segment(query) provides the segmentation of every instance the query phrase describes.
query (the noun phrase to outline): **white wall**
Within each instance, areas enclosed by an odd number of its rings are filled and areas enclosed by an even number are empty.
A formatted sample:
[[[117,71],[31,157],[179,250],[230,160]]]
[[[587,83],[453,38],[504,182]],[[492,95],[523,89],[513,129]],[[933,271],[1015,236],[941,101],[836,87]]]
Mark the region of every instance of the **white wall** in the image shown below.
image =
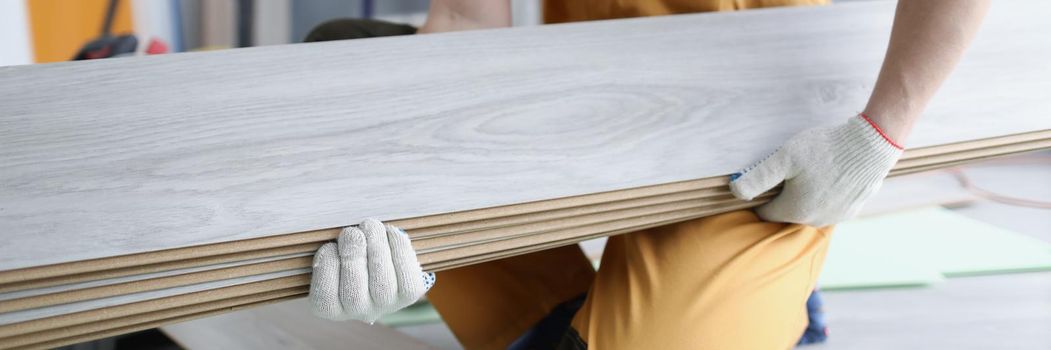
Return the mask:
[[[132,3],[134,28],[135,34],[139,42],[138,52],[144,52],[152,38],[157,38],[164,42],[172,52],[180,50],[176,24],[172,15],[177,8],[174,0],[134,0]]]
[[[0,0],[0,66],[28,64],[33,63],[33,57],[28,19],[28,14],[24,0]]]
[[[542,11],[542,5],[541,0],[512,0],[511,4],[512,8],[512,18],[513,26],[530,26],[543,24]]]
[[[292,6],[290,0],[255,0],[255,11],[253,25],[253,46],[284,44],[291,42],[291,16]]]

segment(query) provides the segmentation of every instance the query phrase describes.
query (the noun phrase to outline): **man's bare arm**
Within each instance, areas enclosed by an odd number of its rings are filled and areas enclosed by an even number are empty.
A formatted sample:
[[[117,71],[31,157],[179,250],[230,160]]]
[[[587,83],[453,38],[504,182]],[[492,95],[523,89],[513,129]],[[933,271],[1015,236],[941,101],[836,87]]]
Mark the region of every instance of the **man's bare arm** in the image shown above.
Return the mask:
[[[901,145],[928,102],[953,69],[974,36],[989,5],[989,0],[901,0],[898,5],[890,42],[881,72],[865,112],[841,125],[808,129],[791,138],[770,156],[731,176],[730,190],[737,198],[750,200],[780,184],[784,184],[781,193],[770,202],[754,210],[766,221],[799,223],[814,226],[826,226],[852,218],[860,211],[865,201],[877,192],[883,180],[903,153]]]
[[[876,85],[864,113],[872,119],[890,138],[899,144],[903,144],[914,124],[933,95],[952,71],[977,31],[990,3],[988,0],[901,0],[898,4],[889,45]]]

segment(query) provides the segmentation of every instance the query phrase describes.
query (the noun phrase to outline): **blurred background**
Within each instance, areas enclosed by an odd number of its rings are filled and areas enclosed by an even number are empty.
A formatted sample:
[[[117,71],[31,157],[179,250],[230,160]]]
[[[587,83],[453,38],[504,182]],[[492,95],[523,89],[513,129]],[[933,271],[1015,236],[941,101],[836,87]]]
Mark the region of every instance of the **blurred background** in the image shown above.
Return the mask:
[[[137,42],[132,49],[126,39],[107,53],[111,55],[154,54],[281,44],[302,42],[311,29],[328,20],[339,18],[373,19],[418,26],[424,22],[429,4],[428,0],[315,0],[303,1],[281,0],[4,0],[0,2],[0,66],[65,61],[71,60],[87,45],[102,35],[109,10],[113,6],[109,32],[113,37],[130,36]],[[540,24],[540,0],[513,0],[512,9],[514,26]],[[129,52],[115,52],[117,47]]]

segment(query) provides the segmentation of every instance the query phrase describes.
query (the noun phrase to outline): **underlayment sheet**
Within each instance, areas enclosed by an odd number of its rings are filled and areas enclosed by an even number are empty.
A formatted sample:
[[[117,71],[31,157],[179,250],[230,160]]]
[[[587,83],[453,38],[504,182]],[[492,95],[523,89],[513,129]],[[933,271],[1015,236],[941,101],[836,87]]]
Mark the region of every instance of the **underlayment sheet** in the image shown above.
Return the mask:
[[[381,318],[378,322],[386,326],[395,327],[431,323],[440,321],[441,317],[431,304],[424,300],[406,308],[385,316]]]
[[[840,224],[834,234],[819,284],[822,289],[839,289],[921,285],[938,282],[945,277],[1046,270],[1051,270],[1051,244],[970,218],[943,208],[934,207],[924,209],[885,215]]]

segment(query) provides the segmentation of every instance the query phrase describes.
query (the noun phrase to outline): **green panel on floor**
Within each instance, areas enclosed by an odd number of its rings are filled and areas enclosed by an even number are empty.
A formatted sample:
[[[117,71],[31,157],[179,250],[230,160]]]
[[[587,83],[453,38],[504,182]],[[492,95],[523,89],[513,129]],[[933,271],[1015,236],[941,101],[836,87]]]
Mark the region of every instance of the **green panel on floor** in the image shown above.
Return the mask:
[[[852,221],[840,225],[834,234],[820,283],[823,289],[869,288],[874,287],[923,285],[939,281],[942,275],[950,277],[983,274],[1051,270],[1051,244],[978,221],[942,208],[935,207]]]
[[[425,301],[420,301],[413,305],[405,308],[394,313],[386,315],[379,320],[381,324],[392,327],[407,326],[421,324],[437,323],[441,321],[441,317],[429,302]]]
[[[834,232],[818,286],[824,290],[899,287],[914,287],[923,286],[943,280],[943,276],[939,271],[924,260],[910,254],[901,254],[896,252],[898,245],[897,239],[882,234],[886,229],[887,225],[872,225],[869,218],[840,224]]]
[[[903,213],[896,215],[899,219],[914,223],[914,235],[903,232],[900,239],[916,238],[918,244],[904,246],[898,249],[906,251],[927,261],[948,277],[966,275],[1051,270],[1051,245],[1041,240],[1020,234],[940,208],[932,208],[919,211]]]

